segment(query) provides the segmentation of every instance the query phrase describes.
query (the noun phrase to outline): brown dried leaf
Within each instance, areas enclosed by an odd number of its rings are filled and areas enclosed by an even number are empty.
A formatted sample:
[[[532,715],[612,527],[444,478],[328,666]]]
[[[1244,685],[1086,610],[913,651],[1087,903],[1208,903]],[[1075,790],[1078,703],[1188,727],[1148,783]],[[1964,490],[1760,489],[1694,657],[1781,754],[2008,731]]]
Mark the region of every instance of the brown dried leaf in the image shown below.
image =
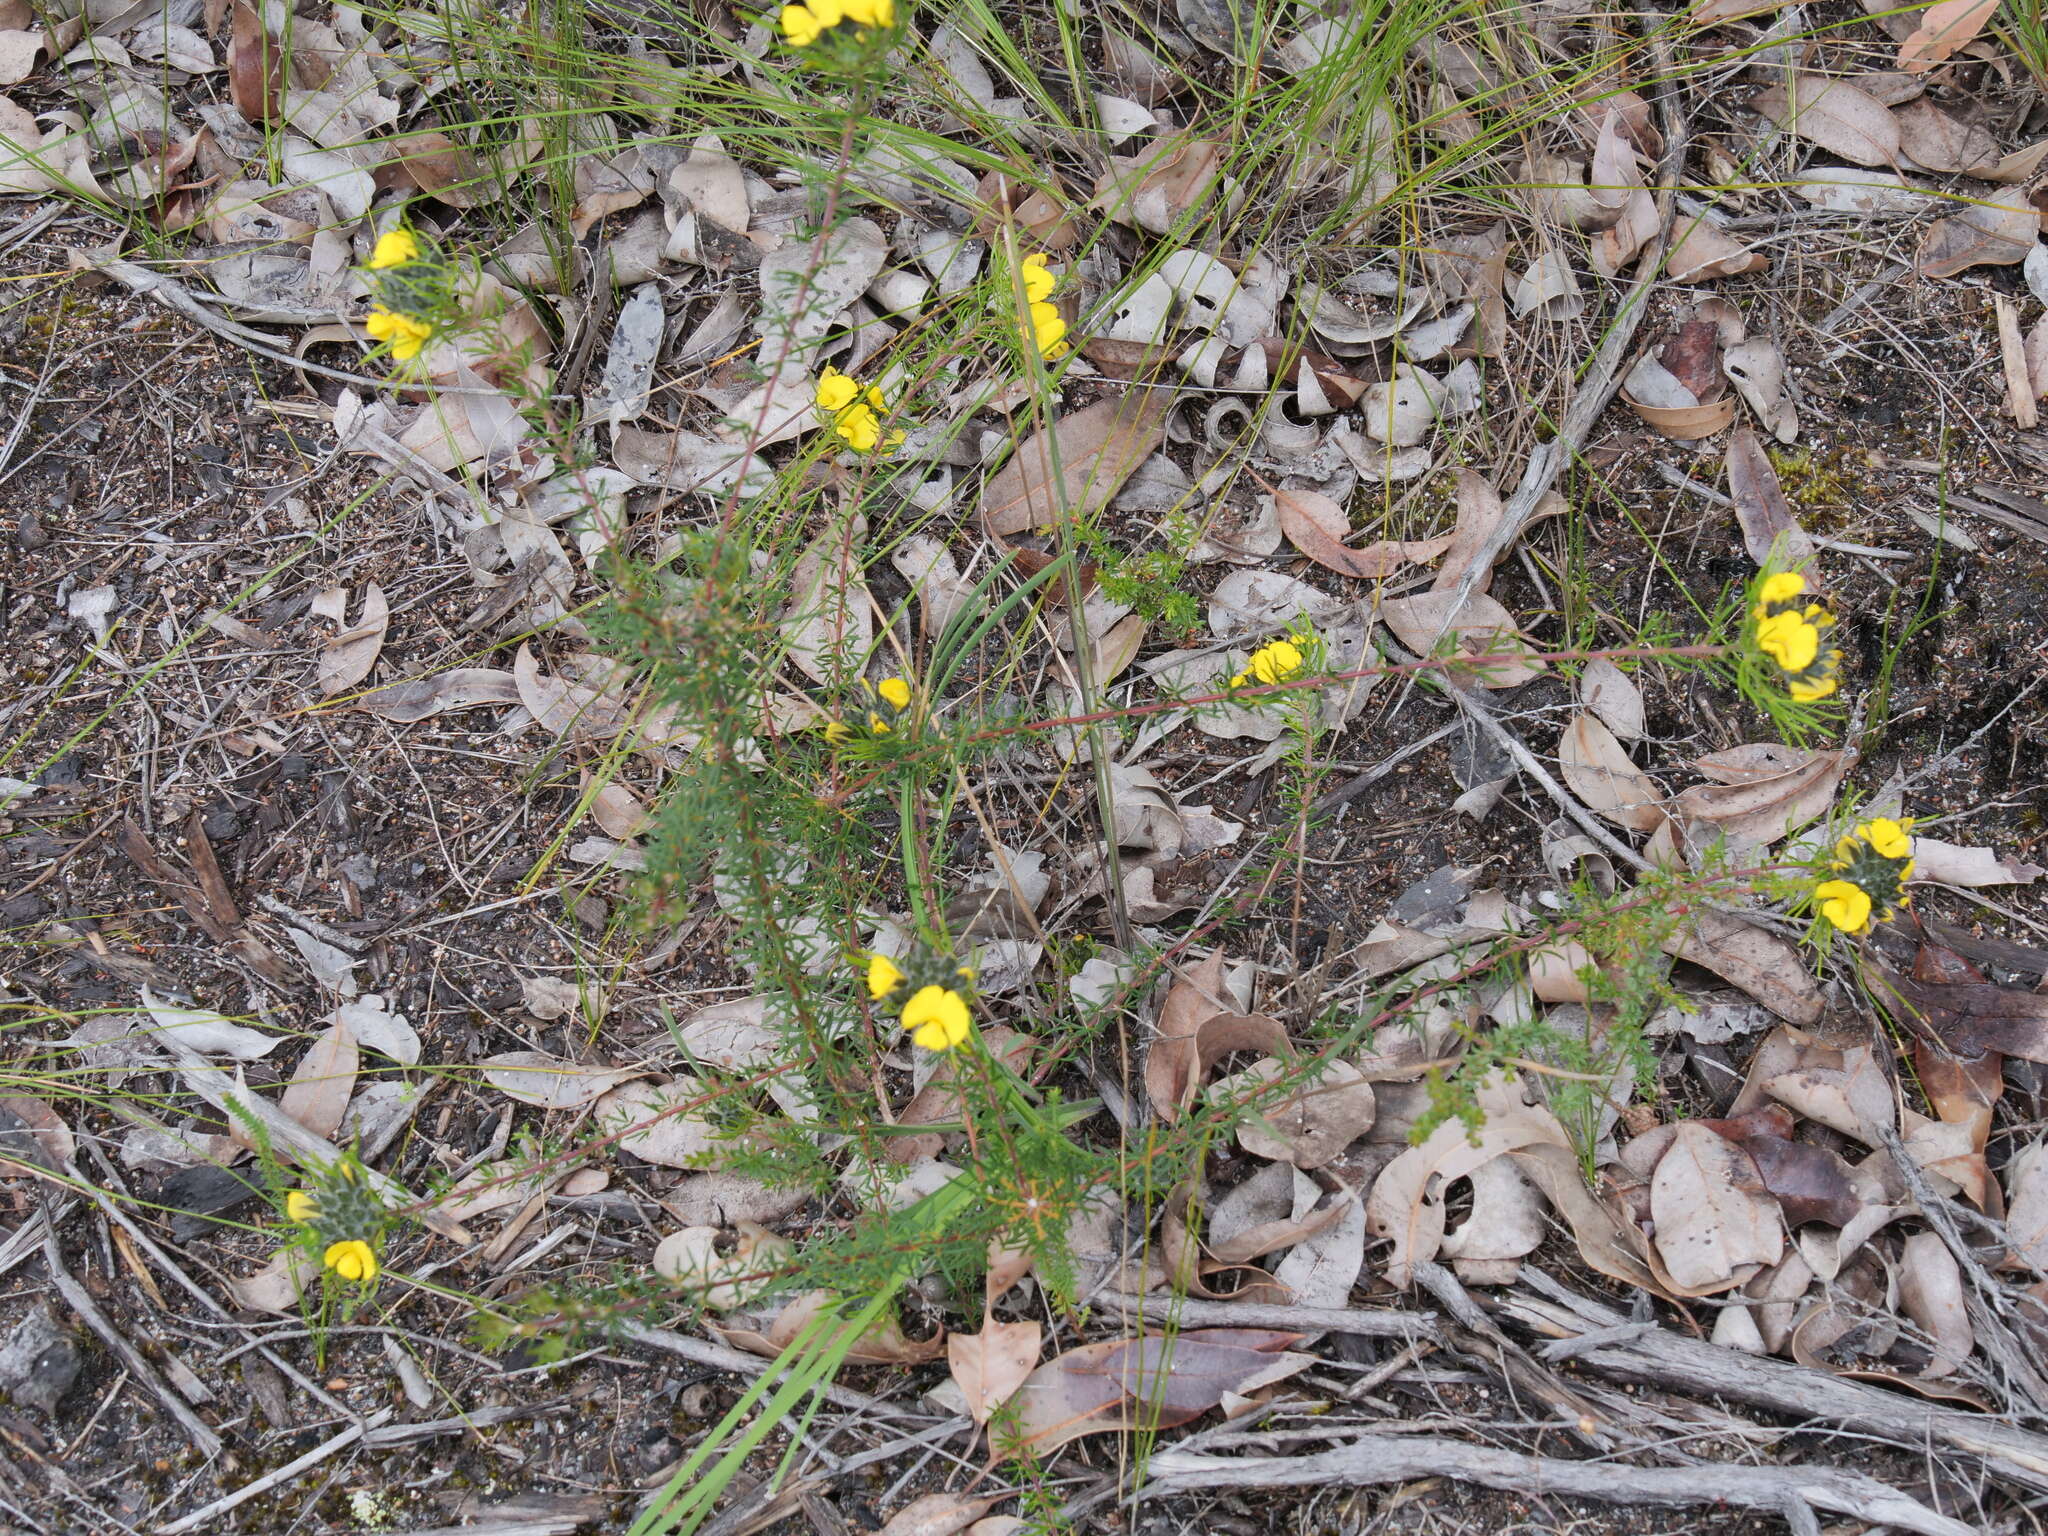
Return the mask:
[[[1041,1325],[1035,1321],[1004,1323],[987,1317],[979,1334],[953,1333],[946,1342],[950,1372],[964,1395],[969,1413],[977,1425],[985,1425],[993,1414],[1022,1387],[1038,1362],[1042,1339]]]
[[[1431,590],[1440,592],[1455,589],[1482,557],[1489,539],[1495,534],[1505,514],[1501,496],[1487,480],[1472,469],[1462,467],[1456,471],[1456,497],[1457,513],[1450,544]],[[1484,593],[1490,585],[1491,569],[1482,573],[1473,590]]]
[[[519,1051],[490,1056],[478,1064],[486,1080],[501,1091],[522,1102],[548,1109],[575,1108],[597,1099],[622,1082],[645,1074],[638,1068],[600,1068],[554,1057],[535,1051]]]
[[[1666,259],[1666,272],[1677,282],[1696,282],[1766,270],[1770,264],[1768,256],[1743,243],[1710,222],[1703,215],[1689,220],[1681,219],[1674,229],[1674,244]]]
[[[1811,74],[1794,74],[1786,85],[1768,87],[1753,100],[1752,109],[1776,124],[1861,166],[1895,166],[1902,147],[1899,126],[1883,103],[1850,83]]]
[[[1730,493],[1750,560],[1761,568],[1775,560],[1779,566],[1807,566],[1815,553],[1815,546],[1800,527],[1786,499],[1776,471],[1762,449],[1753,430],[1746,423],[1732,434],[1725,455]]]
[[[1672,799],[1673,811],[1682,822],[1703,824],[1705,835],[1725,837],[1732,849],[1767,847],[1824,812],[1853,759],[1847,752],[1835,749],[1797,749],[1773,743],[1747,744],[1694,763],[1701,772],[1722,781],[1714,786],[1691,786]]]
[[[1314,1357],[1285,1351],[1301,1334],[1257,1329],[1207,1328],[1091,1344],[1065,1353],[1035,1370],[1006,1409],[996,1440],[1004,1456],[1027,1451],[1038,1457],[1085,1434],[1178,1426],[1217,1406],[1227,1394],[1243,1396],[1293,1376],[1314,1363]]]
[[[1371,1129],[1377,1113],[1375,1092],[1364,1074],[1348,1061],[1332,1061],[1318,1080],[1300,1085],[1283,1098],[1239,1119],[1236,1128],[1237,1141],[1249,1153],[1308,1169],[1330,1162]],[[1244,1098],[1292,1069],[1269,1057],[1215,1085],[1211,1098]],[[1227,1021],[1218,1019],[1205,1026],[1205,1034]]]
[[[1924,72],[1976,39],[1998,10],[1999,0],[1940,0],[1921,14],[1918,25],[1901,45],[1896,62],[1897,69],[1913,73]]]
[[[1779,1201],[1788,1226],[1796,1227],[1817,1220],[1840,1229],[1863,1209],[1846,1165],[1838,1155],[1819,1146],[1789,1140],[1792,1118],[1780,1105],[1771,1105],[1768,1110],[1731,1120],[1698,1121],[1744,1148],[1754,1162],[1766,1190]],[[1771,1122],[1782,1116],[1782,1127]]]
[[[232,9],[232,29],[227,58],[231,104],[252,124],[270,122],[279,114],[287,79],[285,49],[268,34],[255,7],[237,0]]]
[[[2048,870],[2011,856],[2001,856],[1988,847],[1957,845],[1933,838],[1917,837],[1913,840],[1914,880],[1957,886],[1974,887],[2009,884],[2031,884]]]
[[[1725,397],[1702,405],[1666,407],[1642,404],[1624,394],[1624,401],[1647,423],[1662,435],[1676,441],[1694,441],[1713,436],[1728,428],[1736,418],[1737,402],[1733,397]]]
[[[1904,152],[1921,167],[1933,171],[1955,172],[1977,176],[1996,168],[2002,157],[1996,141],[1984,128],[1962,122],[1922,97],[1893,110],[1900,125]]]
[[[1896,1006],[1958,1057],[1973,1058],[1992,1052],[2048,1064],[2048,995],[2000,987],[1992,984],[1932,984],[1873,968],[1872,976],[1886,985]]]
[[[1282,488],[1275,491],[1273,498],[1281,530],[1295,547],[1317,564],[1342,575],[1364,579],[1383,579],[1396,573],[1404,565],[1425,563],[1449,549],[1453,536],[1417,541],[1383,540],[1362,548],[1353,548],[1342,542],[1352,532],[1344,509],[1333,499],[1318,492]]]
[[[799,669],[818,683],[833,684],[855,675],[872,644],[874,604],[863,581],[859,549],[867,527],[866,520],[856,513],[848,521],[830,526],[801,553],[790,577],[791,600],[782,617],[790,658]]]
[[[2007,1213],[2005,1227],[2016,1259],[2038,1270],[2048,1271],[2048,1140],[2038,1139],[2014,1157],[2006,1169]]]
[[[361,683],[375,667],[387,634],[389,622],[388,604],[377,582],[369,581],[365,587],[358,623],[353,629],[343,630],[326,641],[318,661],[316,677],[318,689],[323,697],[331,697]]]
[[[1516,1075],[1492,1074],[1477,1089],[1477,1103],[1484,1117],[1475,1144],[1465,1123],[1453,1116],[1419,1145],[1405,1150],[1378,1175],[1367,1201],[1368,1226],[1374,1234],[1393,1241],[1385,1272],[1388,1282],[1403,1290],[1412,1283],[1414,1265],[1432,1261],[1440,1250],[1446,1223],[1445,1209],[1450,1186],[1496,1156],[1538,1145],[1554,1145],[1569,1151],[1569,1139],[1550,1110],[1524,1102],[1524,1086]]]
[[[1809,1025],[1818,1020],[1823,1008],[1818,986],[1798,951],[1787,941],[1735,915],[1704,908],[1695,913],[1690,924],[1663,944],[1664,951],[1713,971],[1791,1023]]]
[[[1934,1340],[1933,1357],[1920,1373],[1923,1378],[1936,1378],[1955,1373],[1974,1351],[1975,1342],[1959,1265],[1941,1237],[1934,1232],[1922,1232],[1905,1239],[1899,1265],[1899,1299],[1902,1310]]]
[[[1191,1102],[1203,1079],[1201,1035],[1205,1025],[1221,1017],[1238,1018],[1237,1003],[1225,986],[1223,953],[1217,950],[1191,972],[1177,972],[1160,1012],[1155,1039],[1147,1054],[1144,1070],[1145,1092],[1155,1112],[1171,1122]],[[1286,1050],[1284,1029],[1272,1020],[1279,1033],[1281,1051]],[[1251,1047],[1271,1051],[1269,1045]]]
[[[412,723],[444,711],[491,705],[513,705],[521,702],[518,681],[512,673],[500,669],[460,668],[425,678],[388,685],[358,698],[354,707],[394,722]]]
[[[1758,1076],[1763,1051],[1751,1069],[1761,1093],[1834,1130],[1873,1146],[1897,1124],[1896,1105],[1891,1084],[1868,1045],[1837,1050],[1805,1035],[1795,1039],[1790,1060],[1772,1062],[1770,1075]]]
[[[359,1047],[350,1026],[338,1019],[314,1039],[279,1099],[284,1112],[317,1136],[331,1139],[342,1125],[356,1081],[359,1064]]]
[[[950,1492],[937,1492],[915,1499],[892,1517],[875,1536],[951,1536],[975,1526],[984,1513],[1008,1494],[976,1497]],[[1035,1331],[1039,1325],[1032,1323],[1017,1327],[1028,1326]],[[985,1416],[977,1415],[977,1422],[984,1422]]]
[[[1634,680],[1613,661],[1597,656],[1585,664],[1579,679],[1579,693],[1582,704],[1604,723],[1618,739],[1641,740],[1646,736],[1645,706],[1641,690]]]
[[[1633,1231],[1587,1189],[1578,1160],[1569,1147],[1552,1143],[1541,1143],[1517,1149],[1511,1154],[1519,1171],[1540,1191],[1570,1227],[1581,1257],[1593,1268],[1611,1278],[1652,1291],[1662,1290],[1655,1278],[1639,1257],[1639,1243]]]
[[[1449,655],[1488,659],[1445,669],[1450,678],[1474,681],[1487,688],[1510,688],[1528,681],[1547,670],[1546,663],[1523,659],[1527,644],[1507,609],[1489,594],[1473,593],[1461,609],[1453,610],[1454,593],[1433,591],[1381,601],[1377,612],[1402,643],[1423,656],[1438,654],[1440,639],[1450,642]]]
[[[843,1299],[828,1291],[814,1291],[795,1298],[780,1312],[765,1332],[712,1326],[712,1331],[730,1346],[775,1359],[822,1314],[841,1304]],[[844,1358],[859,1364],[915,1364],[936,1359],[947,1351],[944,1332],[929,1340],[911,1340],[904,1335],[895,1316],[885,1316],[855,1339]],[[821,1336],[833,1340],[850,1332],[851,1323],[842,1323],[835,1333],[829,1329]]]
[[[622,840],[630,840],[645,833],[651,824],[651,813],[644,799],[627,785],[612,781],[599,786],[592,795],[589,808],[591,818],[607,836]],[[587,785],[587,772],[584,776]]]
[[[76,1155],[76,1140],[66,1121],[43,1099],[28,1095],[15,1094],[0,1096],[0,1108],[13,1115],[34,1147],[37,1158],[52,1172],[61,1172]],[[0,1133],[7,1140],[14,1140],[12,1134]]]
[[[1559,768],[1566,783],[1588,808],[1606,819],[1636,832],[1653,832],[1667,820],[1663,807],[1664,793],[1654,780],[1635,766],[1614,734],[1589,712],[1580,711],[1566,728],[1558,746]]]
[[[1058,445],[1060,484],[1054,487],[1050,444],[1045,430],[1023,441],[1003,468],[987,480],[980,505],[984,529],[999,542],[1027,530],[1054,526],[1061,516],[1099,510],[1161,442],[1171,391],[1148,389],[1102,400],[1060,419],[1050,429]]]
[[[1672,1282],[1690,1296],[1712,1294],[1744,1282],[1762,1266],[1776,1263],[1784,1252],[1784,1223],[1777,1203],[1765,1189],[1753,1161],[1740,1147],[1695,1121],[1678,1124],[1670,1147],[1658,1163],[1651,1184],[1651,1211],[1655,1226],[1655,1250]]]
[[[705,1169],[712,1156],[728,1145],[704,1108],[712,1096],[703,1080],[685,1074],[662,1086],[643,1081],[625,1082],[596,1098],[591,1117],[601,1136],[617,1138],[618,1147],[649,1163],[672,1168]]]
[[[1947,277],[1977,265],[2010,265],[2022,262],[2039,243],[2040,218],[2031,206],[1981,203],[1932,224],[1925,233],[1916,260],[1919,272],[1926,277]]]

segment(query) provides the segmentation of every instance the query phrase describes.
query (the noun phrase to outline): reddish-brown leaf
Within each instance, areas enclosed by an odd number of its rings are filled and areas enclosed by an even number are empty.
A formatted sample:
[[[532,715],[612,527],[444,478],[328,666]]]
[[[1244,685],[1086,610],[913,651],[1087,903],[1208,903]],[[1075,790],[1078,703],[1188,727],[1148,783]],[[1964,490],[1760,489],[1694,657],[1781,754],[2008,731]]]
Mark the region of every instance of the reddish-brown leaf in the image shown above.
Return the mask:
[[[1059,517],[1099,509],[1162,441],[1169,391],[1147,389],[1101,400],[1067,416],[1023,441],[1003,468],[986,482],[981,505],[984,528],[1000,541],[1027,530],[1053,526]],[[1057,445],[1058,473],[1055,477],[1053,444]]]
[[[1343,542],[1351,531],[1344,510],[1333,499],[1316,492],[1284,489],[1275,491],[1274,500],[1281,529],[1298,550],[1320,566],[1343,575],[1364,579],[1383,579],[1396,573],[1403,565],[1423,563],[1440,555],[1452,545],[1453,535],[1419,541],[1382,540],[1362,548],[1352,548]]]
[[[257,9],[239,0],[233,6],[228,62],[230,94],[233,105],[252,124],[272,121],[280,112],[283,92],[287,84],[285,52],[279,43],[268,35]]]

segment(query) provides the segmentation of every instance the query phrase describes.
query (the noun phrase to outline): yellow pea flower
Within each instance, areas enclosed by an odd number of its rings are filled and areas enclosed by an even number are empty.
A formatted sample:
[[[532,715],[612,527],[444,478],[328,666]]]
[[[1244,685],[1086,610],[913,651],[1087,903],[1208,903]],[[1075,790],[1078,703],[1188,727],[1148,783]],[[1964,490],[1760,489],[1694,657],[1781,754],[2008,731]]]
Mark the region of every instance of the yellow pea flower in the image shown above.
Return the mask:
[[[875,28],[888,28],[894,25],[893,0],[842,0],[845,18],[861,26]]]
[[[872,409],[864,403],[844,409],[838,416],[834,424],[836,432],[855,450],[864,453],[873,451],[881,437],[880,424]]]
[[[1846,880],[1828,880],[1814,888],[1820,914],[1836,929],[1847,934],[1860,933],[1868,923],[1872,907],[1871,899],[1860,887]]]
[[[1020,276],[1027,301],[1035,304],[1049,299],[1056,285],[1056,277],[1048,268],[1049,256],[1044,253],[1036,253],[1025,258],[1020,265]]]
[[[1827,675],[1815,680],[1792,680],[1787,682],[1787,695],[1796,702],[1815,702],[1834,695],[1839,685],[1838,677]]]
[[[408,361],[417,356],[433,333],[432,324],[377,306],[370,311],[364,321],[365,329],[373,339],[388,343],[391,356],[398,361]]]
[[[1040,301],[1030,304],[1030,312],[1033,340],[1041,355],[1050,362],[1063,357],[1069,349],[1065,339],[1068,327],[1055,306],[1049,302]]]
[[[1274,641],[1254,652],[1245,668],[1230,680],[1231,689],[1254,684],[1272,684],[1288,680],[1297,675],[1305,665],[1305,656],[1293,638],[1283,638]]]
[[[302,1223],[309,1223],[316,1219],[318,1212],[317,1200],[306,1191],[295,1190],[287,1194],[286,1201],[286,1212],[290,1220]]]
[[[367,1242],[352,1239],[334,1243],[327,1248],[323,1256],[323,1264],[345,1280],[361,1283],[374,1279],[379,1271],[377,1256]]]
[[[1865,841],[1880,855],[1889,859],[1902,859],[1910,856],[1911,844],[1907,826],[1894,819],[1878,817],[1855,828],[1853,835]]]
[[[1794,612],[1769,615],[1758,625],[1757,646],[1773,659],[1781,669],[1789,673],[1801,672],[1813,663],[1819,652],[1819,630]]]
[[[876,953],[870,956],[866,976],[866,981],[872,1000],[880,1000],[898,988],[906,978],[904,972],[886,955]]]
[[[392,229],[379,237],[375,243],[368,265],[370,270],[385,270],[418,260],[422,252],[419,240],[411,231],[401,227]]]
[[[901,677],[892,676],[882,680],[876,687],[876,693],[894,709],[901,710],[908,707],[913,695],[912,687]]]
[[[829,25],[822,20],[813,6],[799,3],[784,6],[779,14],[778,26],[785,42],[794,47],[807,47],[816,42]]]
[[[1759,602],[1766,606],[1784,603],[1801,596],[1806,591],[1806,580],[1802,573],[1789,571],[1776,573],[1766,578],[1759,590]]]
[[[956,990],[929,985],[917,991],[905,1006],[900,1020],[916,1045],[935,1052],[955,1049],[967,1039],[971,1029],[970,1013],[965,999]]]
[[[821,410],[836,413],[852,405],[859,396],[860,388],[854,379],[828,364],[815,385],[815,403]]]

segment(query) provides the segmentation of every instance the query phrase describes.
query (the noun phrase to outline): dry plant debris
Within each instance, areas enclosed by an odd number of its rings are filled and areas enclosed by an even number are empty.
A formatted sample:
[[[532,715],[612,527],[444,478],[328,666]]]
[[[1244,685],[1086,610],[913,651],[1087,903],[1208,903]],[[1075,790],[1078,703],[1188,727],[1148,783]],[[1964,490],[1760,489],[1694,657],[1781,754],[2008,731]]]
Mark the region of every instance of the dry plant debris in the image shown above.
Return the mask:
[[[2019,1531],[2048,1490],[2048,953],[2040,884],[2048,362],[2048,32],[1984,0],[1824,17],[1750,0],[1612,18],[1580,5],[1026,4],[1008,12],[882,0],[366,10],[308,0],[0,1],[0,486],[8,490],[0,788],[5,1220],[0,1509],[29,1530],[855,1531],[998,1536],[1155,1518],[1215,1529],[1625,1523],[1635,1508],[1684,1508],[1702,1529]]]

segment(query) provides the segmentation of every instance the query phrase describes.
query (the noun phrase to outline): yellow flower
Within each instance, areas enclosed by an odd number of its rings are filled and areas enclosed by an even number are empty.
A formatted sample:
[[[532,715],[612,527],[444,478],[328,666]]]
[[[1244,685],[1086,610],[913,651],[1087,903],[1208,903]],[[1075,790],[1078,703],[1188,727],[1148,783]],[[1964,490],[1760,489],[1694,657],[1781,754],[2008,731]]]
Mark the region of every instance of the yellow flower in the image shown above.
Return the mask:
[[[286,1211],[289,1219],[302,1223],[310,1223],[317,1217],[318,1209],[317,1202],[309,1192],[295,1190],[288,1194],[286,1200]]]
[[[853,733],[850,727],[839,721],[830,721],[822,728],[827,741],[834,746],[842,745],[852,737]]]
[[[815,404],[823,411],[836,413],[855,403],[861,388],[853,378],[828,365],[817,381],[815,392]]]
[[[877,28],[888,28],[894,25],[893,0],[842,0],[845,18],[861,26]]]
[[[408,361],[416,357],[433,333],[432,324],[378,306],[373,308],[365,318],[365,329],[372,338],[388,343],[391,356],[399,361]]]
[[[1230,688],[1242,687],[1251,683],[1272,684],[1288,680],[1297,675],[1305,664],[1305,658],[1294,636],[1274,641],[1254,652],[1245,668],[1230,680]]]
[[[834,424],[836,432],[855,450],[864,453],[873,451],[881,437],[880,425],[872,409],[865,404],[850,407],[839,414]]]
[[[878,736],[886,735],[891,733],[891,727],[888,721],[878,714],[870,712],[867,719],[867,723],[870,734]]]
[[[1850,934],[1860,933],[1869,921],[1872,905],[1870,897],[1860,887],[1846,880],[1829,880],[1814,888],[1820,914],[1837,930]]]
[[[368,264],[370,270],[384,270],[417,260],[421,254],[421,246],[416,236],[410,231],[401,227],[393,229],[378,237]]]
[[[1779,572],[1766,578],[1759,590],[1759,603],[1767,606],[1787,602],[1802,595],[1806,589],[1806,582],[1803,574],[1796,572]]]
[[[913,995],[902,1011],[901,1022],[918,1046],[934,1051],[950,1050],[965,1042],[970,1032],[970,1013],[965,999],[955,990],[928,984]]]
[[[870,958],[865,979],[872,999],[880,1000],[898,988],[906,979],[905,975],[888,956],[876,952]]]
[[[374,1279],[379,1270],[378,1260],[370,1245],[364,1241],[351,1239],[337,1242],[328,1247],[323,1256],[323,1265],[346,1280],[361,1283]]]
[[[804,4],[793,4],[782,7],[777,24],[786,43],[794,47],[806,47],[816,42],[828,25],[822,21],[811,6]]]
[[[876,691],[882,699],[895,709],[902,710],[910,704],[912,696],[912,688],[902,677],[891,676],[882,680],[876,687]]]
[[[1020,275],[1027,302],[1034,304],[1048,300],[1056,285],[1056,277],[1048,268],[1048,257],[1044,252],[1025,257],[1021,265]]]
[[[1042,357],[1050,361],[1064,356],[1069,349],[1064,339],[1069,328],[1055,306],[1049,302],[1038,301],[1030,304],[1030,311],[1033,340]]]
[[[1878,817],[1855,828],[1852,835],[1865,841],[1880,855],[1888,859],[1902,859],[1910,857],[1911,845],[1908,829],[1910,822],[1903,825],[1895,819]]]
[[[1787,685],[1788,696],[1796,702],[1813,702],[1830,697],[1838,690],[1838,679],[1831,674],[1815,681],[1790,680]]]
[[[1758,624],[1757,646],[1773,659],[1784,672],[1794,673],[1803,671],[1815,661],[1819,652],[1819,630],[1801,616],[1792,612],[1769,615]]]

